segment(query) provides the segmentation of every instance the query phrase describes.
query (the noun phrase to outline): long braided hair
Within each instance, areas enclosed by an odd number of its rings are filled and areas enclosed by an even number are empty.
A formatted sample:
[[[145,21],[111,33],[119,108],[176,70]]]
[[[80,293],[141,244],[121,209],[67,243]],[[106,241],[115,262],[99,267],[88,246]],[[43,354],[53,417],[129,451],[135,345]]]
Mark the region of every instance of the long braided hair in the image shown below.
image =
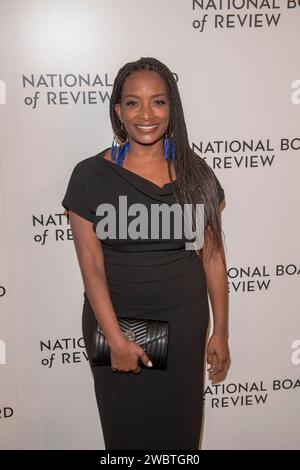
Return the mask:
[[[177,84],[173,75],[169,68],[157,59],[149,57],[143,57],[136,61],[125,64],[119,71],[114,81],[110,102],[110,117],[113,130],[117,139],[122,142],[126,142],[128,135],[115,110],[115,104],[120,103],[124,80],[132,73],[142,70],[150,70],[158,73],[166,83],[169,100],[169,122],[167,135],[172,135],[174,139],[174,149],[175,153],[174,164],[176,175],[177,188],[172,177],[171,168],[170,145],[168,147],[168,171],[176,200],[181,204],[186,203],[191,204],[193,209],[193,225],[195,224],[194,213],[195,204],[204,203],[204,225],[206,229],[205,245],[208,259],[211,257],[215,248],[220,249],[224,267],[226,263],[224,255],[223,235],[219,210],[218,192],[214,175],[211,168],[202,157],[196,154],[189,145],[187,130],[180,96]],[[202,253],[200,249],[197,254],[202,258]]]

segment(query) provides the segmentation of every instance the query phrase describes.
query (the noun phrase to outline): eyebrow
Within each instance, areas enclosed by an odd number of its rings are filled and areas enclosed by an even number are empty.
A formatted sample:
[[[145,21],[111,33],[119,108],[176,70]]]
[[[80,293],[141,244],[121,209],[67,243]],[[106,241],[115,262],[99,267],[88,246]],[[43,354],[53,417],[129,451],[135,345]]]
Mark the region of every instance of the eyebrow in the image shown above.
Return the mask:
[[[152,97],[163,96],[167,97],[168,96],[164,93],[158,93],[150,96]],[[132,97],[139,98],[139,97],[133,94],[126,94],[124,98]]]

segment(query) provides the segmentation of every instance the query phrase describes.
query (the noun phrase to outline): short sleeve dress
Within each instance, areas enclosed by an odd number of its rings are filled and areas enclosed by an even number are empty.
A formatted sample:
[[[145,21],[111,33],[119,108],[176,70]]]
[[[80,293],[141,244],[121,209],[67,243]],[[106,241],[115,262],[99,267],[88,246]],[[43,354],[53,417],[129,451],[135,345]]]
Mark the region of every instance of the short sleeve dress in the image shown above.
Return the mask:
[[[145,318],[169,321],[168,361],[166,370],[142,368],[140,374],[115,372],[108,366],[92,367],[96,397],[106,450],[198,450],[202,423],[204,357],[207,328],[209,320],[209,308],[205,276],[200,260],[195,251],[185,249],[185,239],[170,235],[168,239],[162,238],[160,232],[157,238],[114,237],[101,240],[103,250],[106,275],[111,299],[117,317]],[[172,204],[176,202],[171,182],[161,187],[147,179],[104,158],[106,149],[96,155],[86,158],[75,165],[61,205],[91,222],[95,234],[101,217],[96,214],[97,208],[101,203],[109,203],[115,208],[117,221],[121,211],[133,204],[142,203],[149,211],[149,222],[152,204]],[[92,337],[97,322],[88,298],[84,290],[82,321],[83,335],[88,356],[91,357]],[[220,203],[224,198],[224,191],[215,175]],[[118,203],[123,195],[123,207]],[[127,222],[131,220],[129,214]]]

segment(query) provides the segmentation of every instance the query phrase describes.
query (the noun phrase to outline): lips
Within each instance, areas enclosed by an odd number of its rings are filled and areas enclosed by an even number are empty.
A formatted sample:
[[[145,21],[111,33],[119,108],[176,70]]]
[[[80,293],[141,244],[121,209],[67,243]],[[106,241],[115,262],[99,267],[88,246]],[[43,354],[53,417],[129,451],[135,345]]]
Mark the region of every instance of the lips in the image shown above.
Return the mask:
[[[143,124],[145,125],[136,125],[137,128],[143,131],[150,131],[156,129],[158,126],[158,124],[147,125]]]

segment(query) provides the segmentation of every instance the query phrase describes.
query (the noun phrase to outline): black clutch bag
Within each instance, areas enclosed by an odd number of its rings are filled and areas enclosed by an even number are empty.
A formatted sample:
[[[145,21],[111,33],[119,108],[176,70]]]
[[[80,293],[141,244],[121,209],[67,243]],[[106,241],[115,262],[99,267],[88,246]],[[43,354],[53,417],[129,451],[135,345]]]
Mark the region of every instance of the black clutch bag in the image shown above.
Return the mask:
[[[167,366],[168,346],[168,328],[169,326],[167,321],[155,320],[150,320],[123,318],[118,317],[118,321],[123,334],[130,340],[134,341],[142,347],[150,359],[153,365],[152,367],[148,367],[139,359],[139,364],[141,368],[166,370]],[[110,353],[110,349],[107,343],[107,341],[97,321],[93,338],[92,355],[91,361],[93,366],[111,366]]]

